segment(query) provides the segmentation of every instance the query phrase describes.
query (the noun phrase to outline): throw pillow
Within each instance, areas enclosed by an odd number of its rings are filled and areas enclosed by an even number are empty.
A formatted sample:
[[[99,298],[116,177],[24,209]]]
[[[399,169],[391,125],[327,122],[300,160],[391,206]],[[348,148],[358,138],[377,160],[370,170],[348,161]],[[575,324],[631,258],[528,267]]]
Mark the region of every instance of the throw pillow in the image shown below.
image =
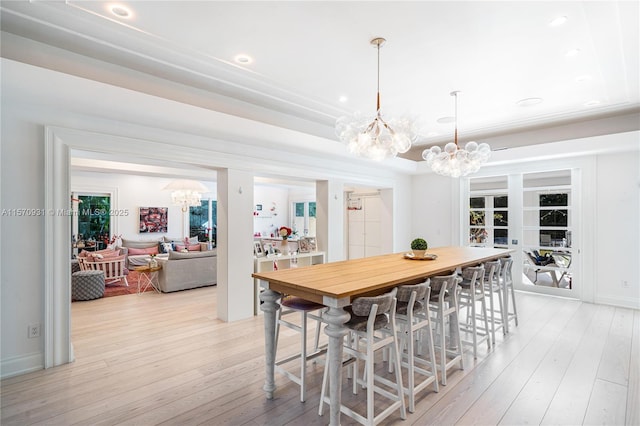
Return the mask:
[[[164,253],[168,253],[173,250],[173,247],[171,243],[169,242],[164,242],[166,243],[161,243],[162,252]]]
[[[196,251],[201,251],[201,247],[200,244],[192,244],[194,245],[189,245],[187,248],[189,252]]]
[[[147,248],[129,248],[128,250],[128,254],[131,255],[159,254],[157,245],[153,247]]]
[[[91,253],[86,257],[92,258],[101,259],[110,259],[109,260],[115,257],[119,256],[119,251],[111,251],[113,252]]]
[[[194,245],[199,243],[198,238],[197,236],[193,237],[190,237],[189,240],[189,245]]]
[[[175,251],[181,252],[183,250],[187,248],[185,247],[187,246],[183,245],[176,244],[175,249]]]
[[[128,254],[131,255],[140,255],[147,254],[145,250],[147,249],[139,248],[135,248],[131,247],[129,248],[128,249]]]

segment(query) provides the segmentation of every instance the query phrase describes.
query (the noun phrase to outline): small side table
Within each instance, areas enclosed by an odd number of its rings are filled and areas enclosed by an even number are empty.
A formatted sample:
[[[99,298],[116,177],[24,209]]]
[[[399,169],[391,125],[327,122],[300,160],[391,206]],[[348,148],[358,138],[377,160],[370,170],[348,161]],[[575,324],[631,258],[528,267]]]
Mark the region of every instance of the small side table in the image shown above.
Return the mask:
[[[158,272],[163,268],[159,265],[155,267],[145,266],[140,266],[135,268],[135,271],[139,272],[140,276],[138,284],[138,295],[146,291],[149,286],[152,286],[156,292],[161,293],[159,286],[158,279]],[[141,291],[141,288],[144,284],[144,287]]]

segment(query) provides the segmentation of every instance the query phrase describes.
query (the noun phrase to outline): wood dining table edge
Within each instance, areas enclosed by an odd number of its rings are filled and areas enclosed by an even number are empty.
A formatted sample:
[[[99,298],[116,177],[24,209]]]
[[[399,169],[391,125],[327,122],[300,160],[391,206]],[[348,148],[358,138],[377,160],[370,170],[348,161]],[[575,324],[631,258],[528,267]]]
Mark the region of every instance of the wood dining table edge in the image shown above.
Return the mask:
[[[454,268],[448,267],[444,267],[424,273],[418,273],[370,287],[366,293],[355,290],[339,292],[330,292],[326,290],[318,289],[310,289],[286,282],[270,275],[278,271],[271,271],[251,274],[253,278],[260,280],[262,288],[268,288],[282,294],[287,294],[294,291],[298,297],[328,306],[333,305],[332,300],[342,300],[346,298],[352,299],[355,296],[371,296],[380,294],[390,288],[400,285],[417,283],[435,275],[454,270]],[[495,249],[501,250],[500,254],[495,254],[472,260],[456,265],[456,267],[462,268],[475,265],[509,255],[515,251],[515,249]],[[392,255],[404,257],[404,252],[387,255],[382,255],[379,257],[386,257]],[[313,268],[317,266],[328,265],[326,264],[312,265],[303,268]],[[414,260],[404,259],[408,262],[419,262]]]

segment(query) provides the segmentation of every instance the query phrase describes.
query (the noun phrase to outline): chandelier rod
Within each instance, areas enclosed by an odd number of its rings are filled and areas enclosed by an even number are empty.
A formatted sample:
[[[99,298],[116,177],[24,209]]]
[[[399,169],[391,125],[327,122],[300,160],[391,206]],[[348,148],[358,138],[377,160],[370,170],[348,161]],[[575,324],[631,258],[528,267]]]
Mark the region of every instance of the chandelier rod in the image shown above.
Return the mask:
[[[379,116],[381,107],[380,86],[380,47],[384,44],[386,40],[382,37],[378,37],[371,40],[371,44],[376,46],[377,50],[377,106],[376,111]]]
[[[376,110],[378,114],[379,114],[381,106],[380,95],[380,45],[378,42],[377,47],[377,108]]]
[[[452,96],[454,96],[455,100],[454,115],[454,142],[457,148],[459,149],[458,138],[458,100],[457,96],[459,92],[460,91],[454,91],[449,94]]]

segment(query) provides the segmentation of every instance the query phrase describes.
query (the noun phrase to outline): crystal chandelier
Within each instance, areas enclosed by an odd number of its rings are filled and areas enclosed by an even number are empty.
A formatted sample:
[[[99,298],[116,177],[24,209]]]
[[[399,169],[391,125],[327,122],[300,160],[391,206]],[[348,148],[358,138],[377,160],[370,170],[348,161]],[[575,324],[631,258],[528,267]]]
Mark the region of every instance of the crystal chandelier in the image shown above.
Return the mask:
[[[166,186],[163,190],[172,190],[171,196],[172,204],[181,206],[182,211],[186,212],[190,206],[201,206],[201,194],[209,191],[203,184],[197,181],[189,180],[175,180]]]
[[[391,119],[387,122],[381,117],[380,102],[380,47],[386,42],[384,38],[379,37],[371,40],[371,44],[377,48],[377,104],[375,117],[365,117],[357,114],[352,117],[340,117],[336,122],[336,134],[341,141],[347,144],[349,151],[359,156],[379,161],[388,158],[396,157],[398,153],[406,153],[417,136],[416,125],[406,118]]]
[[[449,94],[455,97],[455,131],[454,142],[450,142],[445,145],[444,151],[438,146],[434,146],[429,149],[424,150],[422,154],[423,158],[435,173],[445,176],[456,177],[464,176],[477,171],[489,159],[491,151],[489,145],[485,143],[478,144],[473,141],[468,142],[463,149],[459,147],[458,142],[457,117],[457,96],[460,91],[454,91]]]

